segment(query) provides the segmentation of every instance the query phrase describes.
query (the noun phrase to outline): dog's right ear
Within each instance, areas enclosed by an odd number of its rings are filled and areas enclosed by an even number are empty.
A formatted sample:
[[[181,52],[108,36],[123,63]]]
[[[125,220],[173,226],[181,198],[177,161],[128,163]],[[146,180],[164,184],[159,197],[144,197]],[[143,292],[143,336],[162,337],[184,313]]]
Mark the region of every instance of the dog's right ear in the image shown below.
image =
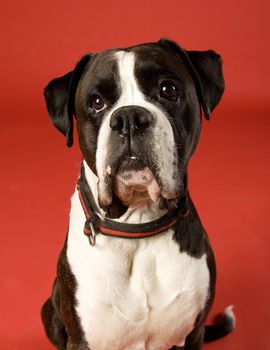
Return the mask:
[[[82,77],[85,68],[91,58],[90,54],[81,57],[83,58],[78,62],[73,71],[70,72],[61,77],[57,78],[53,80],[45,87],[44,92],[46,103],[47,110],[50,117],[54,125],[60,132],[66,136],[66,143],[69,148],[73,145],[73,115],[75,115],[75,106],[74,108],[76,90],[81,77]]]

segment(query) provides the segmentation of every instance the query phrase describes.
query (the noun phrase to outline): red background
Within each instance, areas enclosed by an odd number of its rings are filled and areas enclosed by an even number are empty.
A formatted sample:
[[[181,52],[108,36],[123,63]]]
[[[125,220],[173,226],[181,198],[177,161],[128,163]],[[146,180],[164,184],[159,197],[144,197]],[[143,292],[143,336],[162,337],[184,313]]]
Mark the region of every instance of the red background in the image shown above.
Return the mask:
[[[269,114],[270,110],[269,91],[269,64],[270,60],[269,39],[269,1],[263,1],[154,1],[138,0],[132,3],[123,0],[102,2],[82,1],[48,1],[9,1],[1,4],[1,126],[0,131],[1,169],[0,272],[1,279],[0,302],[0,349],[30,349],[47,350],[52,349],[43,332],[39,317],[41,304],[49,294],[55,274],[57,256],[63,244],[68,223],[69,201],[79,169],[80,157],[77,142],[72,150],[66,149],[63,137],[51,126],[45,110],[42,90],[49,80],[68,71],[84,53],[112,47],[127,46],[146,41],[153,41],[165,36],[175,40],[188,49],[214,49],[223,56],[226,92],[221,103],[213,114],[210,122],[204,122],[200,146],[190,166],[190,190],[215,251],[218,268],[217,296],[212,314],[234,303],[238,326],[234,333],[225,339],[204,347],[208,349],[270,349],[269,271],[270,267],[269,243]]]

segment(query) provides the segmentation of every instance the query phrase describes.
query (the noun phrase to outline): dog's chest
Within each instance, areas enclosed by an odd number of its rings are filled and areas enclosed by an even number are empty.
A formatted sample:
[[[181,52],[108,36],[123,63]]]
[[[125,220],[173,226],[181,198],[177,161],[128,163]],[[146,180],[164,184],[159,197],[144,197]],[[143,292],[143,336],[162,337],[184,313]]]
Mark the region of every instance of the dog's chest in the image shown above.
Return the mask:
[[[205,255],[198,259],[193,258],[186,253],[180,253],[179,247],[172,238],[173,231],[168,231],[151,238],[132,240],[105,237],[98,234],[96,247],[91,247],[82,232],[84,221],[83,213],[75,196],[73,201],[68,243],[68,259],[78,285],[76,293],[77,305],[76,309],[87,341],[91,350],[146,350],[166,350],[175,345],[183,345],[186,337],[192,329],[197,316],[204,307],[207,299],[209,284],[209,272],[207,267]]]

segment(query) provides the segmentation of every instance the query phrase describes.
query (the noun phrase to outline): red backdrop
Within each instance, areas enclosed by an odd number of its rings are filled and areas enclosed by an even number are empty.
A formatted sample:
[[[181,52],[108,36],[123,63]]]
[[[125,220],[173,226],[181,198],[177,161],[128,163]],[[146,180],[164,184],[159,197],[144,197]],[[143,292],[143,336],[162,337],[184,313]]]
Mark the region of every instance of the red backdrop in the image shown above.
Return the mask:
[[[269,39],[269,1],[263,1],[168,1],[137,1],[133,3],[121,0],[103,2],[81,1],[7,1],[1,5],[1,126],[0,130],[1,170],[0,270],[1,274],[0,304],[0,349],[52,350],[42,330],[39,315],[41,304],[49,294],[55,273],[56,261],[64,240],[68,222],[69,201],[79,169],[80,157],[77,144],[70,150],[66,149],[64,139],[50,124],[43,101],[43,88],[49,80],[70,70],[81,55],[87,52],[157,40],[161,37],[168,37],[177,41],[187,49],[214,49],[223,56],[226,85],[226,93],[221,103],[213,114],[210,123],[204,122],[201,144],[190,166],[190,190],[213,245],[218,266],[217,296],[212,314],[230,304],[234,304],[238,323],[235,333],[221,341],[205,346],[206,349],[233,350],[265,349],[270,348],[269,270],[270,266],[268,225],[269,195],[269,64],[270,60]]]

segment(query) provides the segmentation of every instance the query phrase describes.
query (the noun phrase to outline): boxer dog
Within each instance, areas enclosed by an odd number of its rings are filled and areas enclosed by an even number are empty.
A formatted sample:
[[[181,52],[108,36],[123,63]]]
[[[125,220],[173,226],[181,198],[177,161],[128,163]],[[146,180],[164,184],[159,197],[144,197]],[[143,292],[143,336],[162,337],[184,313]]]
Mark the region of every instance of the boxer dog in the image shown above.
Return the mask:
[[[42,308],[42,319],[48,337],[57,349],[96,350],[164,350],[173,349],[200,350],[204,342],[214,340],[232,332],[235,322],[231,307],[227,308],[219,322],[210,326],[203,325],[214,300],[216,273],[214,256],[208,239],[188,191],[188,163],[196,148],[200,136],[202,114],[208,119],[223,95],[224,87],[221,57],[213,51],[187,51],[170,40],[162,39],[156,42],[85,55],[71,72],[50,82],[44,91],[48,113],[54,125],[66,138],[69,148],[73,143],[73,115],[76,119],[79,144],[83,159],[79,178],[72,198],[68,234],[58,262],[57,275],[51,295]]]

